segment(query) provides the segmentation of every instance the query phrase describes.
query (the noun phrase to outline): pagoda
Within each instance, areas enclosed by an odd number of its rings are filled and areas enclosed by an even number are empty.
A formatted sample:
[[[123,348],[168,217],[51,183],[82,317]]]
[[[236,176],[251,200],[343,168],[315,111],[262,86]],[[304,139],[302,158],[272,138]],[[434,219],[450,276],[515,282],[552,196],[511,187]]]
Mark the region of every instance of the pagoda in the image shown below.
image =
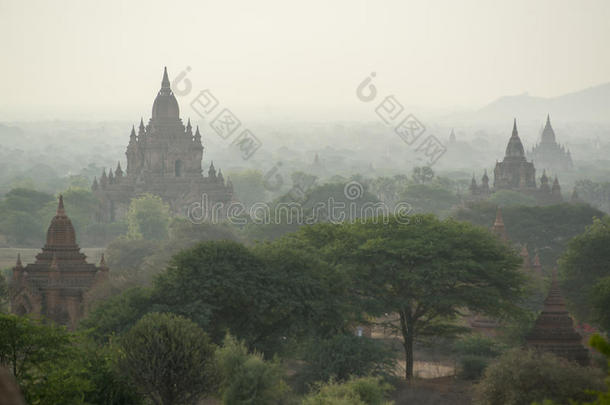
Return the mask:
[[[542,311],[538,317],[532,330],[526,338],[526,342],[527,346],[535,349],[549,352],[572,361],[575,361],[582,365],[587,365],[589,361],[589,355],[588,350],[582,345],[582,337],[574,328],[573,321],[568,312],[556,278],[556,271],[553,272],[551,287],[548,296],[546,297]]]
[[[213,205],[225,206],[233,200],[233,187],[230,179],[225,180],[221,170],[215,168],[212,161],[205,177],[202,168],[202,160],[204,149],[201,133],[198,126],[194,128],[188,118],[185,126],[180,116],[180,110],[178,102],[171,88],[169,77],[165,67],[160,89],[153,103],[151,117],[146,125],[141,117],[138,130],[132,125],[126,150],[126,165],[124,171],[119,161],[114,171],[104,169],[99,178],[94,179],[91,188],[99,203],[96,219],[100,222],[112,222],[126,216],[131,200],[144,194],[152,194],[161,197],[174,213],[185,215],[192,204],[207,199],[210,210]]]
[[[81,252],[76,240],[75,231],[70,219],[66,214],[63,202],[63,197],[60,195],[56,214],[51,222],[47,232],[46,243],[36,258],[36,262],[23,266],[20,255],[18,255],[16,264],[13,268],[13,274],[10,287],[10,294],[11,312],[21,316],[30,314],[47,318],[74,330],[78,321],[84,314],[84,303],[88,291],[108,278],[108,270],[103,255],[99,266],[87,262],[85,254]]]

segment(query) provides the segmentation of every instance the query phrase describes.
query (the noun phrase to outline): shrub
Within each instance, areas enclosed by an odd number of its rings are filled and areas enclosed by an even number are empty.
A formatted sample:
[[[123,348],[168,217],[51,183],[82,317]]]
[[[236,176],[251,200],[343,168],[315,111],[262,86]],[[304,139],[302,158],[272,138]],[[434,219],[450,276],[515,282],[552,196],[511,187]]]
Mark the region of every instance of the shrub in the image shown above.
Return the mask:
[[[458,377],[467,380],[475,380],[480,378],[483,374],[490,361],[490,358],[481,356],[473,355],[466,355],[459,358],[459,366]]]
[[[513,405],[530,404],[536,401],[550,400],[560,403],[566,403],[570,400],[583,401],[591,398],[590,394],[586,394],[584,390],[599,389],[603,388],[601,373],[591,368],[583,367],[548,353],[519,349],[514,349],[507,352],[488,366],[481,381],[475,387],[475,403],[482,405]]]
[[[245,345],[231,336],[227,336],[222,347],[218,349],[216,355],[221,378],[220,392],[223,404],[232,405],[252,405],[281,404],[285,400],[289,390],[282,378],[283,371],[278,361],[266,362],[260,353],[249,353]]]
[[[365,377],[350,380],[342,384],[332,381],[317,386],[315,391],[304,398],[301,405],[392,405],[393,401],[385,401],[387,395],[392,389],[390,385],[382,382],[381,378],[369,377]]]
[[[360,337],[353,335],[336,335],[329,339],[320,341],[319,340],[311,341],[305,348],[304,359],[308,362],[303,372],[303,378],[309,382],[334,380],[340,382],[348,380],[351,376],[386,375],[392,374],[395,365],[394,354],[383,343],[370,338]]]

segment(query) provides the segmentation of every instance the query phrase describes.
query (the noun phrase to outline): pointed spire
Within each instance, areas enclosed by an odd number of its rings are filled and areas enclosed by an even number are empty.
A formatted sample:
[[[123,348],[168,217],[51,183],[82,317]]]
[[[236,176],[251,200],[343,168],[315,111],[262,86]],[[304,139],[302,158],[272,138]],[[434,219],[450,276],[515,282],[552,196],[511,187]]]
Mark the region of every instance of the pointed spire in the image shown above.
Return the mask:
[[[132,129],[130,134],[130,138],[135,138],[136,136],[135,127],[136,126],[132,125]]]
[[[111,167],[109,170],[108,179],[108,183],[110,184],[114,184],[114,177]]]
[[[167,71],[167,67],[164,67],[164,70],[162,82],[162,88],[169,88],[170,86],[170,84]]]
[[[195,141],[201,141],[201,135],[199,130],[199,126],[197,124],[195,135],[194,137]]]
[[[218,181],[222,183],[223,185],[224,183],[224,178],[222,172],[222,171],[220,168],[218,171],[218,176],[217,174]]]
[[[117,164],[117,167],[115,171],[115,177],[119,178],[122,177],[123,173],[120,163],[120,160]]]
[[[99,186],[98,183],[97,178],[95,175],[94,180],[92,186],[92,191],[94,191],[98,190]]]
[[[561,193],[561,188],[559,184],[557,175],[556,174],[552,187],[552,193],[558,195],[562,194]]]
[[[63,197],[60,193],[59,198],[58,206],[57,210],[56,215],[59,216],[65,215],[65,211],[64,206]]]
[[[550,126],[549,127],[551,126],[550,119],[550,114],[547,114],[546,126]]]
[[[208,171],[208,176],[211,178],[215,178],[216,176],[216,171],[212,161]]]
[[[14,267],[19,268],[23,268],[21,257],[19,252],[17,255],[16,266]]]
[[[519,137],[516,122],[516,117],[514,120],[512,134],[507,145],[506,149],[505,156],[508,157],[523,159],[525,155],[524,148],[522,143]]]
[[[100,179],[100,185],[102,189],[105,189],[107,184],[108,184],[108,179],[105,168],[104,167],[101,178]]]

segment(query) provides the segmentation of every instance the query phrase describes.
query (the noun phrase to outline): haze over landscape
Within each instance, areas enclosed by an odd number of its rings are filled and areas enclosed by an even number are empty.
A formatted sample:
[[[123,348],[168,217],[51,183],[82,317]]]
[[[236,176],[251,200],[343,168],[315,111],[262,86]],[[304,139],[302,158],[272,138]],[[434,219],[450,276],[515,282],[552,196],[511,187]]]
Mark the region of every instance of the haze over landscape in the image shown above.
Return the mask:
[[[610,3],[606,0],[484,0],[178,1],[0,0],[0,311],[0,405],[254,405],[449,405],[610,404],[610,51]]]

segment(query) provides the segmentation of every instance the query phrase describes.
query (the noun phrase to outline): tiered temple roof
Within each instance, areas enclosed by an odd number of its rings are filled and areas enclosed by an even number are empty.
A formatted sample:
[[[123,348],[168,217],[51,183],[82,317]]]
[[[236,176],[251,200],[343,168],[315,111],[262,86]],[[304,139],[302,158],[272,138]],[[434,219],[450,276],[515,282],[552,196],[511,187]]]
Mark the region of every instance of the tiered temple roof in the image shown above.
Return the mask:
[[[582,345],[582,338],[574,328],[573,321],[568,312],[556,278],[556,272],[553,272],[551,287],[548,295],[544,302],[543,310],[538,317],[532,330],[526,338],[527,346],[537,349],[550,352],[556,355],[584,365],[588,364],[589,360],[589,355],[588,350]]]
[[[97,284],[103,282],[108,276],[108,269],[102,257],[102,262],[99,267],[87,262],[85,256],[76,242],[76,234],[70,219],[66,214],[62,196],[60,196],[57,211],[48,228],[46,242],[42,250],[36,257],[36,262],[23,266],[20,255],[18,255],[11,283],[11,311],[20,315],[31,314],[45,317],[74,329],[78,321],[84,314],[83,303],[87,292]]]

